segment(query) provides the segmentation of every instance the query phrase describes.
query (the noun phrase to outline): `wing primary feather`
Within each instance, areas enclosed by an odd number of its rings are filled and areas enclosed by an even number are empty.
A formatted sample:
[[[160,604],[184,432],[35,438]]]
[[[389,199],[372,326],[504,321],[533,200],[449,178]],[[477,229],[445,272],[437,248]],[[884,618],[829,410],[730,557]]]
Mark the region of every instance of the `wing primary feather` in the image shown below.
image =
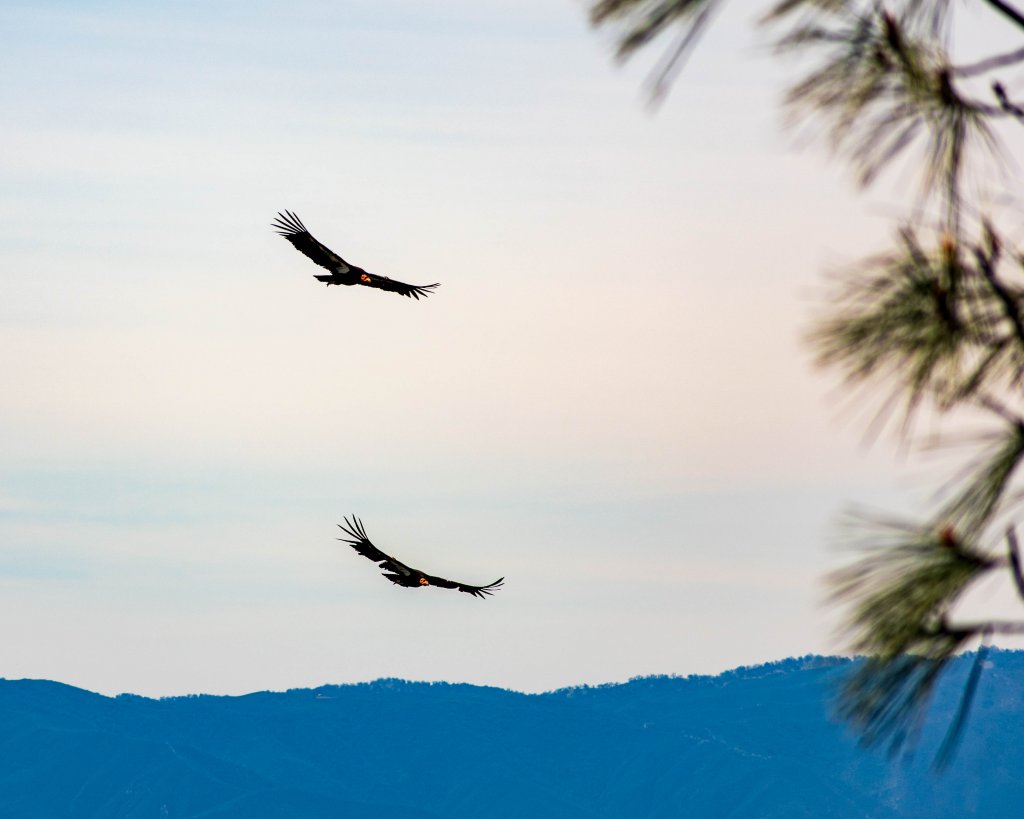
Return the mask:
[[[397,571],[408,569],[402,563],[379,549],[368,537],[361,521],[354,514],[351,521],[346,517],[344,518],[345,524],[337,524],[349,538],[337,538],[353,548],[356,552],[382,567],[387,567]]]
[[[290,211],[286,210],[282,213],[279,212],[273,225],[277,229],[280,234],[285,236],[305,233],[309,233],[309,231],[297,216],[297,215]]]
[[[504,577],[503,577],[485,586],[477,587],[473,587],[472,595],[484,597],[485,595],[490,596],[503,585]]]
[[[361,520],[353,516],[353,524],[355,530],[361,538],[365,540],[369,540],[369,539]]]
[[[357,540],[369,540],[362,526],[361,521],[353,514],[351,523],[347,516],[343,518],[346,525],[339,524],[337,525],[351,537]]]
[[[419,300],[432,294],[434,289],[440,286],[440,282],[427,285],[413,285],[383,276],[370,276],[369,282],[359,282],[363,285],[397,293],[401,295]]]
[[[281,235],[288,236],[304,232],[304,227],[300,227],[293,222],[289,216],[279,213],[274,221],[273,225]]]
[[[483,598],[491,595],[503,585],[504,577],[484,586],[476,586],[435,576],[425,575],[431,584],[443,588],[457,589],[462,592],[478,597]]]
[[[316,264],[328,270],[332,275],[339,272],[345,273],[351,268],[343,258],[314,238],[295,213],[287,210],[279,212],[272,226],[300,252]]]
[[[485,586],[471,588],[470,593],[481,598],[491,595],[503,585],[504,578],[503,577],[498,580],[491,583]]]

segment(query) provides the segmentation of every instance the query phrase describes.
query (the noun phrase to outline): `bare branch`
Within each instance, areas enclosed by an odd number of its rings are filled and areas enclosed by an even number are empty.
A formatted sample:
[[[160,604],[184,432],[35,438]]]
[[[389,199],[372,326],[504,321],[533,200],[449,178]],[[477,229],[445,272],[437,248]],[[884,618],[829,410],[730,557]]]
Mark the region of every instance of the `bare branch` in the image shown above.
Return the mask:
[[[1024,600],[1024,573],[1022,570],[1019,546],[1014,527],[1010,526],[1007,531],[1007,540],[1011,573],[1015,583],[1019,596]]]
[[[986,3],[1018,25],[1019,27],[1024,28],[1024,16],[1017,10],[1001,0],[984,0]]]
[[[1024,109],[1010,101],[1004,87],[1000,82],[997,81],[992,83],[992,90],[1000,105],[999,112],[1011,115],[1024,123]],[[994,111],[989,113],[995,113]]]
[[[974,623],[960,623],[946,627],[944,631],[953,636],[972,636],[982,633],[988,632],[993,634],[1014,635],[1024,634],[1024,622],[1014,621],[986,621]]]
[[[1024,60],[1024,48],[1003,54],[995,56],[967,65],[952,67],[952,72],[959,77],[970,77],[980,75],[996,69],[1016,64]]]
[[[991,634],[991,630],[985,630],[982,636],[982,641],[976,653],[972,663],[957,712],[948,730],[944,740],[934,761],[934,768],[939,771],[944,770],[954,756],[964,729],[973,701],[988,652],[988,640]]]

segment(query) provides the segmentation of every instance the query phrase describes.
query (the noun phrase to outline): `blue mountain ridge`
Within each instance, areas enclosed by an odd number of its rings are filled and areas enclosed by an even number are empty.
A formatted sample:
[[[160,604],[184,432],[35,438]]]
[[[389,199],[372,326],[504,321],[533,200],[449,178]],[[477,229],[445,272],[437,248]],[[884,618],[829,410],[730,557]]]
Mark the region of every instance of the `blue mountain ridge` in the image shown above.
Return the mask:
[[[972,656],[958,658],[939,686],[915,753],[892,761],[880,750],[864,750],[832,714],[836,685],[856,660],[809,655],[709,676],[635,678],[626,683],[576,687],[538,694],[461,684],[393,680],[234,696],[195,695],[155,699],[126,694],[111,698],[47,680],[0,680],[0,817],[156,817],[208,819],[278,819],[282,817],[404,817],[424,819],[467,817],[873,817],[1018,817],[1024,808],[1024,652],[992,649],[957,758],[943,775],[934,774],[930,763],[956,710]]]

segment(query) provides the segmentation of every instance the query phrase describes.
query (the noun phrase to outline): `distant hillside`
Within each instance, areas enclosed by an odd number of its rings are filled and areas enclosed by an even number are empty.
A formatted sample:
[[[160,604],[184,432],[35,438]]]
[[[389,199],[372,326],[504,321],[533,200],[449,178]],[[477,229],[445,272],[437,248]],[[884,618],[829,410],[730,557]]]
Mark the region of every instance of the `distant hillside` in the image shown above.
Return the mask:
[[[394,817],[446,819],[454,817],[665,817],[1020,817],[1024,811],[1024,652],[993,651],[957,761],[943,777],[933,775],[928,766],[956,704],[968,660],[962,659],[938,694],[917,755],[909,761],[889,762],[882,753],[864,753],[830,715],[831,687],[851,662],[837,658],[808,657],[735,670],[715,677],[647,677],[623,684],[574,688],[536,695],[458,684],[411,683],[396,680],[236,697],[194,696],[155,700],[129,695],[109,698],[50,681],[0,680],[0,817],[193,817],[207,819]]]

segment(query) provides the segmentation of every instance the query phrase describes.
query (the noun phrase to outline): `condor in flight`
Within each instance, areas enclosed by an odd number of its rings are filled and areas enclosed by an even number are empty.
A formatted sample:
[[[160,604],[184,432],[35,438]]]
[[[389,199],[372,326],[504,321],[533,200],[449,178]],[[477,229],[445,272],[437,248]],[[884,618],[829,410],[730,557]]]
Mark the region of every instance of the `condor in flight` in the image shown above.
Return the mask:
[[[357,517],[353,516],[351,523],[346,516],[344,525],[337,524],[349,537],[337,539],[348,544],[360,554],[377,563],[379,567],[386,570],[382,575],[392,582],[401,586],[416,588],[426,586],[437,586],[442,588],[455,589],[482,598],[493,593],[497,588],[503,585],[503,577],[485,586],[473,586],[426,574],[416,569],[409,567],[378,549],[368,538],[361,522]]]
[[[417,299],[428,296],[439,283],[421,286],[411,285],[382,276],[372,275],[361,268],[350,264],[313,237],[295,214],[289,211],[279,213],[273,224],[278,233],[290,241],[294,247],[318,265],[328,270],[331,275],[318,275],[314,277],[328,285],[362,285],[381,289]]]

